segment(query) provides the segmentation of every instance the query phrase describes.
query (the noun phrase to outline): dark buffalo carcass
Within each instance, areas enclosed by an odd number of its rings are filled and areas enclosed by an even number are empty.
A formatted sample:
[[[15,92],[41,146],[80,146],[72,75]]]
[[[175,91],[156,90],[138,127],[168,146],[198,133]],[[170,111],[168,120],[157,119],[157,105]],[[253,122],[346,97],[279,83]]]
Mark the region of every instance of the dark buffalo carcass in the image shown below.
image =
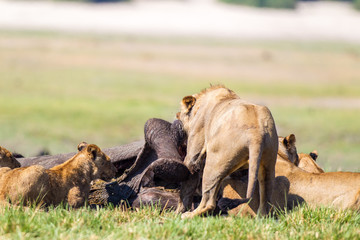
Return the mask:
[[[161,119],[152,118],[147,121],[144,128],[145,142],[136,159],[132,166],[113,182],[109,183],[101,182],[93,185],[89,200],[89,204],[112,204],[117,205],[125,201],[129,206],[143,204],[158,203],[165,208],[175,207],[178,200],[178,193],[175,191],[167,191],[163,189],[177,189],[182,181],[187,180],[190,174],[188,168],[183,164],[186,148],[186,135],[183,130],[181,122],[177,120],[171,123]]]

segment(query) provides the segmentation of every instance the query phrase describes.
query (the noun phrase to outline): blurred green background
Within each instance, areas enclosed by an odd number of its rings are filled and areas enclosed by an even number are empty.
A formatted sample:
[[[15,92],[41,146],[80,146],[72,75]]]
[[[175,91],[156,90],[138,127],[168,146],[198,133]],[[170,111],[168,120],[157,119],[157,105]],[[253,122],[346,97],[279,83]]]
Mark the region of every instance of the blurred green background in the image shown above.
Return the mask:
[[[0,145],[28,156],[35,155],[41,148],[48,148],[52,154],[75,151],[78,143],[84,141],[97,144],[103,148],[127,143],[143,137],[143,125],[147,119],[155,117],[173,121],[179,108],[179,103],[184,96],[195,93],[213,84],[224,84],[245,99],[268,106],[272,112],[276,122],[279,135],[284,136],[294,133],[297,138],[298,152],[309,152],[315,149],[319,152],[318,163],[327,170],[344,170],[359,171],[360,141],[360,44],[312,42],[266,41],[241,41],[181,38],[167,38],[103,35],[54,33],[49,32],[11,31],[2,30],[0,34],[0,110]]]

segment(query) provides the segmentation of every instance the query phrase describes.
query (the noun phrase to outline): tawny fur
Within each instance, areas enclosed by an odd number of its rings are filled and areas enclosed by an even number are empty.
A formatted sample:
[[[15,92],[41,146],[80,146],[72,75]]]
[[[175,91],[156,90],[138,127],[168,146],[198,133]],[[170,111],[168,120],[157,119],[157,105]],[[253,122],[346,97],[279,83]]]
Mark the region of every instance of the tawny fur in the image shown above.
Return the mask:
[[[62,202],[67,203],[72,207],[79,207],[83,205],[88,196],[90,188],[90,182],[95,179],[100,178],[105,179],[109,179],[115,176],[116,170],[108,156],[101,151],[99,147],[93,144],[89,145],[85,143],[79,146],[79,152],[73,157],[65,162],[50,169],[45,169],[44,167],[37,165],[26,167],[18,168],[11,170],[9,168],[0,175],[0,201],[9,201],[15,204],[22,203],[27,205],[31,203],[38,203],[48,205],[57,205]]]
[[[281,157],[277,159],[275,172],[276,176],[284,176],[289,180],[290,184],[288,205],[291,205],[295,201],[302,200],[311,206],[331,206],[340,209],[349,209],[360,210],[360,173],[352,172],[335,172],[313,173],[303,170],[296,166],[288,159]],[[284,144],[283,139],[279,139],[279,144]],[[286,148],[294,148],[295,146],[286,146]]]
[[[180,193],[181,200],[178,207],[177,212],[183,212],[191,202],[191,198],[196,188],[200,178],[202,175],[202,199],[200,205],[192,212],[184,214],[183,217],[191,217],[205,213],[214,209],[216,205],[216,197],[222,180],[231,173],[247,163],[249,158],[249,186],[247,192],[247,198],[253,197],[257,180],[260,182],[260,206],[259,211],[261,215],[266,215],[270,209],[271,193],[274,181],[274,170],[278,145],[278,139],[274,121],[268,108],[250,103],[241,99],[232,91],[222,86],[216,86],[207,89],[196,95],[184,97],[181,103],[181,110],[177,117],[181,120],[188,135],[187,154],[184,162],[193,174],[187,182],[183,184]]]
[[[9,169],[17,168],[21,166],[19,162],[16,159],[11,152],[4,148],[0,146],[0,168],[4,167],[11,168]]]

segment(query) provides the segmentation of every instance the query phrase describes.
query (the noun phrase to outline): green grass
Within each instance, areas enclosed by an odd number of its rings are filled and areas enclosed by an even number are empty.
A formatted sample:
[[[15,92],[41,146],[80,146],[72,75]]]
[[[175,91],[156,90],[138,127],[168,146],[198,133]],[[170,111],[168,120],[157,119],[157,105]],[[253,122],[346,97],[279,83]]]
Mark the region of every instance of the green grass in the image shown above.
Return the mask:
[[[177,215],[172,212],[161,212],[155,207],[142,208],[136,211],[124,211],[119,208],[105,208],[92,210],[85,207],[75,210],[68,210],[62,207],[52,208],[46,211],[33,207],[27,208],[13,207],[0,210],[0,239],[134,239],[316,239],[359,239],[360,215],[352,211],[339,211],[329,208],[322,208],[314,209],[304,206],[286,214],[281,214],[277,219],[273,218],[254,219],[246,217],[229,216],[197,217],[183,220]]]

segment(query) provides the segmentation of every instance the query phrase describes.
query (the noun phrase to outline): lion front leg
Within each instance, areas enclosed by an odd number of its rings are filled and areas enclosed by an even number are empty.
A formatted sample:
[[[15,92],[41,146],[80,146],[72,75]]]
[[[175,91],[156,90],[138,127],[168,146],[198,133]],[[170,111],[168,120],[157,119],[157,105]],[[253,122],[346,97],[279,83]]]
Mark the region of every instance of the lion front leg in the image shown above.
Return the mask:
[[[86,198],[84,192],[81,191],[79,187],[74,187],[70,189],[68,194],[67,201],[70,207],[77,208],[78,208],[84,205]]]

